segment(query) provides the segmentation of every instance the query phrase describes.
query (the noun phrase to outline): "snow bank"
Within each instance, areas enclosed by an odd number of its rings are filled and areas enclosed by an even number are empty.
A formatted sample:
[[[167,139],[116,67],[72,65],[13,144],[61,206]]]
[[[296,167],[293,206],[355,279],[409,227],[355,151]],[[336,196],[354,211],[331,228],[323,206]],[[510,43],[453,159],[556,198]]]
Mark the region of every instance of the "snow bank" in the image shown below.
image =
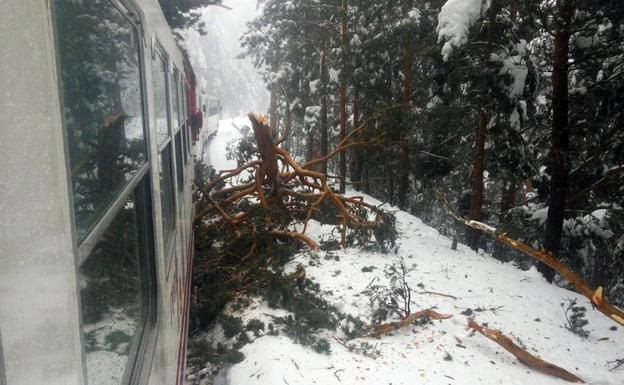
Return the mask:
[[[443,60],[447,61],[454,47],[459,47],[468,41],[469,28],[477,22],[481,16],[490,6],[491,0],[448,0],[442,8],[438,17],[438,25],[437,29],[439,42],[445,42],[442,50]]]
[[[372,315],[369,296],[364,292],[371,284],[388,285],[388,278],[382,273],[385,267],[401,258],[409,265],[417,267],[406,277],[412,291],[412,311],[435,307],[437,312],[454,315],[452,319],[404,328],[382,338],[361,338],[346,340],[342,330],[320,332],[319,336],[329,341],[332,350],[329,355],[315,353],[311,348],[299,345],[282,334],[276,336],[265,333],[243,347],[244,361],[221,369],[213,383],[221,385],[309,385],[313,384],[334,385],[424,384],[433,385],[459,384],[554,385],[567,383],[528,368],[487,338],[465,331],[469,318],[500,330],[531,353],[566,369],[593,385],[620,385],[624,383],[624,370],[610,371],[606,363],[623,357],[624,330],[596,311],[585,297],[548,283],[535,269],[523,271],[510,264],[503,264],[487,255],[481,255],[460,244],[457,250],[451,250],[452,241],[413,216],[386,205],[385,209],[395,213],[399,237],[396,247],[386,254],[352,248],[327,252],[304,252],[295,256],[287,268],[288,272],[295,270],[298,264],[304,265],[308,277],[320,285],[324,298],[341,311],[370,324]],[[253,297],[248,308],[237,310],[229,309],[227,313],[242,318],[244,324],[256,318],[268,325],[277,316],[284,317],[286,310],[271,309],[265,301]],[[582,338],[566,329],[565,313],[561,306],[572,298],[587,308],[588,338]],[[318,241],[336,237],[332,227],[311,220],[307,235]],[[205,337],[213,343],[226,342],[218,326]],[[211,379],[189,376],[189,385],[212,384]],[[609,214],[605,209],[591,213],[595,221],[606,220]],[[377,200],[364,195],[365,201],[373,205],[382,205]],[[543,210],[534,214],[536,220],[548,212]],[[348,195],[363,195],[349,190]],[[218,135],[230,136],[225,131]]]

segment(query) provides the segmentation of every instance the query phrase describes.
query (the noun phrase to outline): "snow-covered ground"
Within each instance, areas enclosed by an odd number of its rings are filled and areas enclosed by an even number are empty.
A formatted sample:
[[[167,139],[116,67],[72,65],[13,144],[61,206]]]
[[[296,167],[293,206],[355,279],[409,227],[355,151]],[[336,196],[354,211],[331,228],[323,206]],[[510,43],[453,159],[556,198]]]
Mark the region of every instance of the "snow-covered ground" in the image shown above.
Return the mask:
[[[252,342],[242,348],[245,358],[242,362],[222,369],[215,379],[215,384],[227,385],[368,384],[372,385],[427,384],[433,385],[462,384],[562,384],[566,382],[528,368],[496,344],[483,336],[465,330],[471,316],[479,323],[500,330],[531,353],[568,370],[590,384],[603,385],[624,385],[624,369],[611,371],[606,362],[624,358],[624,330],[593,309],[588,300],[575,293],[547,283],[535,269],[523,271],[510,264],[503,264],[487,255],[480,255],[460,244],[457,251],[451,250],[451,241],[415,217],[391,207],[385,207],[396,214],[399,237],[396,248],[387,254],[363,251],[353,248],[331,252],[331,259],[323,252],[318,252],[314,264],[309,264],[312,252],[300,254],[290,265],[293,270],[298,263],[305,266],[307,277],[320,284],[325,298],[345,313],[354,315],[369,323],[371,318],[370,298],[362,293],[372,282],[383,285],[386,279],[383,273],[384,267],[402,258],[408,266],[417,265],[407,278],[413,291],[413,311],[435,307],[437,312],[454,315],[451,319],[406,328],[380,338],[360,338],[344,342],[341,331],[322,333],[331,342],[331,354],[321,354],[295,343],[285,336],[264,335],[256,338],[249,332]],[[587,310],[589,337],[583,338],[565,329],[566,319],[561,305],[570,299],[577,299]],[[216,159],[224,153],[224,144],[236,137],[235,129],[224,120],[219,133],[212,143],[210,159],[213,164],[231,168],[232,164]],[[229,313],[247,321],[258,318],[268,324],[277,312],[260,299],[255,299],[249,308]],[[330,236],[331,227],[316,224],[309,229],[309,235],[317,239]],[[215,343],[226,341],[219,326],[204,337]],[[457,298],[428,294],[424,292],[443,293]],[[358,346],[367,346],[366,353],[357,350]],[[379,204],[375,199],[365,197],[368,202]],[[189,383],[211,383],[195,379]]]

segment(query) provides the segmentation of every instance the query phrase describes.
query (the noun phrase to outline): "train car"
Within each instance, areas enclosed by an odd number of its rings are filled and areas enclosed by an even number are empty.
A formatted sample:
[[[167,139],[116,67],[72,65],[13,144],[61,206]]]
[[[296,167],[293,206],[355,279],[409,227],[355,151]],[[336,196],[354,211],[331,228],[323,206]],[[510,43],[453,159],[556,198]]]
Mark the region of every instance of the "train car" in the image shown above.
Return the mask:
[[[156,0],[3,0],[0,15],[0,221],[0,385],[171,385],[183,383],[192,251],[192,205],[193,153],[188,112],[189,68],[184,66],[183,56]]]
[[[221,118],[221,107],[220,100],[217,98],[209,95],[199,88],[197,96],[199,110],[202,115],[202,121],[199,129],[195,130],[194,139],[198,144],[196,148],[197,150],[196,156],[201,159],[205,155],[203,154],[211,137],[217,133],[219,126],[219,122]]]

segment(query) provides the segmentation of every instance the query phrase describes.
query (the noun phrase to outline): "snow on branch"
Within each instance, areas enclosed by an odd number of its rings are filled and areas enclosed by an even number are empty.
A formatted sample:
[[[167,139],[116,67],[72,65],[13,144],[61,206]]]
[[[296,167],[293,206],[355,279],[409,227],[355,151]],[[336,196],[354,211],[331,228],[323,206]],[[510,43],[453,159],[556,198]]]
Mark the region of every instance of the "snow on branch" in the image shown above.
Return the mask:
[[[445,42],[442,50],[443,60],[447,61],[454,47],[460,47],[468,41],[469,28],[476,23],[483,14],[490,6],[491,0],[447,0],[442,8],[438,17],[438,25],[437,29],[439,42]]]

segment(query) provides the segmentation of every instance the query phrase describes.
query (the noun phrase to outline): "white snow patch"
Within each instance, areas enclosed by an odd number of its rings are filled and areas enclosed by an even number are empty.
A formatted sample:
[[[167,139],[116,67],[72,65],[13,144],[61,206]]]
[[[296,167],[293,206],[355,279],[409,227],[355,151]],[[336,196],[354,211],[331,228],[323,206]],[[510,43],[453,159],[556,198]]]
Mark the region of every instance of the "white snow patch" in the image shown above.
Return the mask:
[[[476,23],[483,14],[490,6],[491,0],[447,0],[440,12],[438,16],[438,25],[437,29],[439,42],[445,42],[442,50],[443,60],[447,61],[454,47],[460,47],[468,41],[469,28]]]

